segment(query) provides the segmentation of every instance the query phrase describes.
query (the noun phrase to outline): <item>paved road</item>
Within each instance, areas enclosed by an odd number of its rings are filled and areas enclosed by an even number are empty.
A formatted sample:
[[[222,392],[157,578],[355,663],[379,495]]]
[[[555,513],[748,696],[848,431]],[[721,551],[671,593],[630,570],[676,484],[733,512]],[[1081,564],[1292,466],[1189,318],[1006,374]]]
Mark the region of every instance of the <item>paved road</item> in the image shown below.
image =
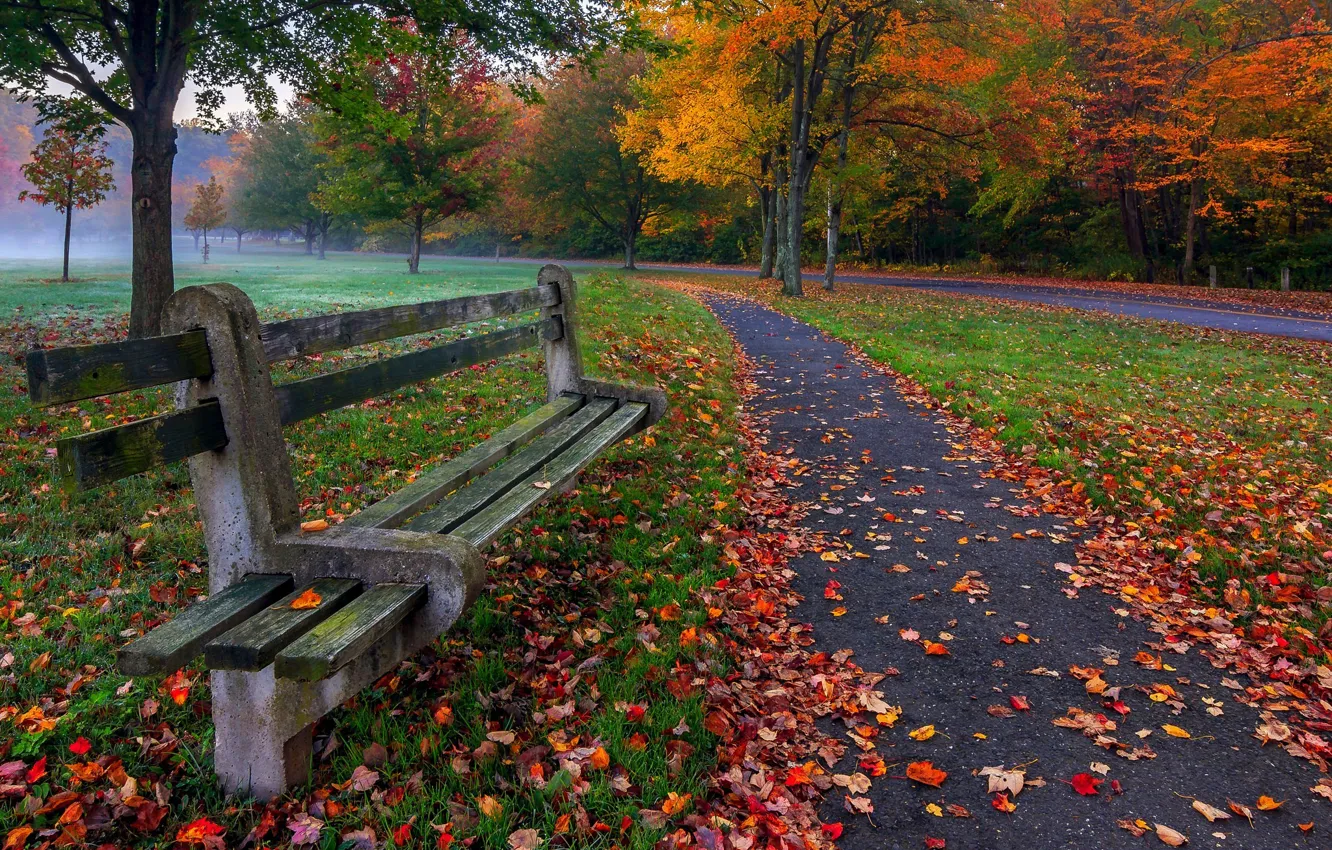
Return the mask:
[[[886,375],[856,363],[845,346],[788,317],[740,299],[713,296],[706,302],[757,364],[755,411],[769,417],[769,451],[792,447],[811,472],[799,478],[795,497],[816,505],[805,524],[865,555],[830,563],[811,553],[793,563],[803,601],[795,615],[813,624],[816,650],[854,649],[852,660],[868,671],[892,671],[878,686],[904,716],[867,744],[889,764],[888,775],[872,780],[873,820],[843,811],[843,788],[831,788],[822,816],[848,825],[840,845],[847,850],[920,850],[930,838],[945,838],[948,850],[1112,850],[1166,846],[1154,837],[1135,838],[1116,823],[1123,819],[1162,823],[1189,835],[1189,847],[1258,850],[1328,847],[1329,806],[1308,791],[1319,775],[1315,768],[1253,738],[1258,712],[1234,701],[1217,671],[1195,649],[1167,656],[1172,672],[1154,671],[1132,662],[1135,653],[1161,639],[1135,619],[1118,616],[1107,598],[1091,588],[1074,594],[1055,563],[1074,562],[1077,529],[1016,502],[1010,483],[985,476],[987,465],[952,445],[960,440],[943,414],[905,402]],[[996,810],[977,769],[1024,764],[1028,783],[1011,815]],[[1193,796],[1224,809],[1229,799],[1251,805],[1263,794],[1287,801],[1280,812],[1260,814],[1253,829],[1239,817],[1211,824],[1190,807]],[[1125,745],[1121,756],[1076,731],[1052,724],[1072,707],[1112,716],[1119,728],[1107,734]],[[1130,713],[1116,715],[1069,673],[1072,665],[1099,667]],[[908,761],[930,760],[949,775],[939,789],[900,779]],[[824,726],[851,746],[835,773],[856,773],[859,750],[840,721]],[[1079,772],[1102,778],[1100,795],[1080,796],[1068,783]],[[1156,683],[1170,683],[1178,694],[1178,707],[1151,701],[1143,691]],[[949,656],[930,655],[902,629],[948,645]],[[930,740],[913,740],[907,732],[929,723],[937,728]],[[1162,732],[1164,723],[1184,727],[1194,736],[1184,741]],[[828,581],[840,581],[840,599],[824,598]],[[950,803],[964,806],[971,817],[946,816]],[[965,575],[975,592],[956,592]],[[1014,711],[1012,698],[1024,698],[1029,708]],[[1296,826],[1317,821],[1307,836]],[[1059,675],[1031,675],[1039,667]],[[885,522],[884,510],[901,519]]]
[[[1075,286],[1057,288],[985,283],[981,281],[904,278],[846,274],[839,276],[838,281],[862,284],[894,286],[1043,303],[1224,330],[1293,337],[1332,342],[1332,320],[1298,312],[1238,307],[1234,305],[1211,306],[1201,299],[1184,297],[1121,295],[1108,295],[1091,290],[1080,290]],[[755,276],[754,270],[730,268],[704,268],[644,262],[639,269],[676,272],[736,276]],[[616,265],[608,262],[571,260],[561,262],[574,267],[601,267]],[[543,260],[507,259],[503,262],[548,262]],[[806,285],[818,286],[820,278],[810,276]]]

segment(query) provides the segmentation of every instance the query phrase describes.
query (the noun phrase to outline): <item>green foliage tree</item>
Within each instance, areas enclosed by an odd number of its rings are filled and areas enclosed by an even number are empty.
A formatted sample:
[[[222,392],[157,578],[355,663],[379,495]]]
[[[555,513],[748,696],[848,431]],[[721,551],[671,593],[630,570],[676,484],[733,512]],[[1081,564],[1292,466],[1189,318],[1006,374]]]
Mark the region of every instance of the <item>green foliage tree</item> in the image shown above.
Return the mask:
[[[362,215],[374,227],[405,226],[410,234],[409,273],[418,273],[422,245],[428,230],[453,215],[482,208],[496,195],[501,177],[498,141],[508,119],[489,71],[463,43],[452,59],[426,53],[398,54],[381,63],[370,63],[340,87],[338,114],[327,117],[329,160],[320,169],[330,180],[313,195],[315,205],[324,211]]]
[[[187,80],[199,90],[196,99],[201,115],[216,115],[226,86],[239,85],[262,111],[276,106],[270,78],[275,75],[306,91],[317,87],[329,62],[349,47],[381,55],[405,39],[428,43],[437,38],[451,39],[459,28],[471,34],[477,47],[516,69],[533,68],[553,54],[583,53],[627,34],[624,16],[603,0],[489,0],[485,3],[444,0],[240,0],[225,3],[200,0],[61,0],[60,4],[31,0],[0,0],[0,81],[37,98],[48,111],[67,107],[69,101],[51,92],[51,82],[62,83],[129,130],[132,137],[133,281],[130,334],[137,337],[157,332],[161,307],[174,288],[171,254],[171,189],[176,133],[173,116]],[[410,34],[399,25],[404,18],[416,21]]]
[[[73,209],[91,208],[105,199],[107,192],[115,189],[111,173],[112,161],[106,154],[107,146],[96,131],[84,132],[62,127],[48,127],[41,142],[32,150],[32,159],[21,167],[22,176],[35,188],[20,192],[19,200],[29,200],[42,205],[52,205],[59,209],[65,220],[62,281],[69,281],[69,257]]]
[[[643,54],[618,52],[610,53],[594,72],[586,66],[570,67],[559,72],[542,92],[544,107],[540,110],[531,147],[524,160],[527,189],[534,197],[581,212],[623,245],[625,269],[634,269],[637,240],[647,222],[663,214],[686,189],[662,180],[648,166],[647,157],[621,145],[619,134],[625,122],[625,114],[639,105],[633,83],[648,67]]]
[[[237,216],[249,226],[262,229],[292,230],[304,238],[307,255],[312,254],[317,239],[320,259],[324,257],[324,244],[332,217],[315,205],[313,199],[324,182],[327,153],[320,145],[314,122],[318,110],[308,103],[294,102],[282,116],[256,124],[240,157],[244,185],[238,193]]]
[[[215,177],[210,177],[209,183],[196,185],[194,198],[184,220],[187,229],[202,231],[205,248],[208,244],[207,238],[209,230],[216,230],[225,224],[227,217],[227,209],[224,201],[225,187],[217,181]]]

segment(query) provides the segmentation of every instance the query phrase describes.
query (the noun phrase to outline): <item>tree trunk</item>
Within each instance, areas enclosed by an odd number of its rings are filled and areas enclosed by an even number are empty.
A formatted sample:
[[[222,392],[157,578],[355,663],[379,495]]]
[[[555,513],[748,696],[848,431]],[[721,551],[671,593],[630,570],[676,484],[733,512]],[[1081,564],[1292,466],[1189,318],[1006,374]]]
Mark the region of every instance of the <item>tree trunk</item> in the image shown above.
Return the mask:
[[[171,187],[174,158],[176,154],[176,130],[171,120],[174,100],[157,126],[145,126],[148,122],[131,127],[133,150],[131,166],[133,251],[132,266],[132,291],[129,336],[135,338],[156,335],[160,330],[160,313],[174,290],[172,251]]]
[[[636,270],[635,259],[636,239],[634,234],[629,233],[623,241],[625,261],[624,266],[625,270]]]
[[[788,179],[787,224],[788,261],[785,268],[783,294],[792,297],[803,297],[801,271],[805,180],[804,169],[808,132],[805,95],[805,39],[797,37],[792,44],[792,75],[795,82],[792,92],[790,131],[790,163]]]
[[[827,236],[825,270],[823,288],[830,292],[834,290],[834,286],[842,210],[842,200],[840,194],[835,192],[830,183],[828,193],[827,216]]]
[[[1185,232],[1185,251],[1181,271],[1182,283],[1186,285],[1190,282],[1193,267],[1195,260],[1195,246],[1197,231],[1198,209],[1200,201],[1202,178],[1196,177],[1190,181],[1189,200]]]
[[[764,187],[759,190],[761,208],[762,234],[761,253],[759,275],[759,279],[770,279],[773,275],[775,224],[776,213],[775,192],[772,188]]]
[[[328,232],[331,222],[331,217],[325,213],[320,215],[319,224],[318,260],[326,260],[326,244]]]
[[[65,223],[62,278],[62,282],[69,282],[69,262],[71,235],[73,202],[66,204],[65,213]],[[69,188],[72,196],[72,187]]]
[[[785,164],[774,165],[774,186],[773,190],[774,208],[774,241],[775,253],[773,274],[779,278],[785,279],[787,267],[789,263],[789,249],[787,224],[788,212],[788,179]],[[783,162],[785,158],[779,151],[778,162]]]
[[[314,252],[313,248],[315,236],[315,226],[312,220],[307,219],[304,224],[305,255],[309,256],[313,256]]]
[[[415,274],[419,273],[419,268],[424,227],[423,218],[423,213],[417,213],[414,219],[413,224],[411,246],[409,258],[409,274]]]
[[[827,212],[827,236],[825,270],[823,286],[826,291],[833,291],[838,252],[843,200],[842,193],[842,176],[847,164],[849,137],[849,128],[854,100],[854,88],[848,84],[844,84],[842,93],[843,97],[842,123],[838,138],[836,174],[831,176],[828,183]]]

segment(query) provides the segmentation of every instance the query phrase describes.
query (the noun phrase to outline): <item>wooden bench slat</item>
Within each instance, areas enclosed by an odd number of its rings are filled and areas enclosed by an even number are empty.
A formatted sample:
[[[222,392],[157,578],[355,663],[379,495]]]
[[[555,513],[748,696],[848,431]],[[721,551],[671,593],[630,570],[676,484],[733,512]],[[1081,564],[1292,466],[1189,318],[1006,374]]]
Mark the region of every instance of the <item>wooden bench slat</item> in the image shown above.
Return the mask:
[[[30,399],[36,406],[47,406],[170,383],[186,379],[208,377],[212,371],[211,359],[204,332],[197,330],[185,333],[117,342],[50,349],[34,349],[27,352],[27,368]]]
[[[535,440],[497,468],[445,498],[440,504],[405,524],[407,530],[423,532],[447,533],[512,489],[518,483],[591,430],[614,411],[616,402],[612,399],[599,398],[593,400],[563,422]]]
[[[179,669],[199,654],[208,641],[231,628],[286,594],[293,586],[291,575],[251,575],[204,600],[194,603],[171,620],[119,650],[117,666],[121,672],[133,676],[167,673]]]
[[[558,322],[538,321],[491,333],[465,338],[424,350],[387,358],[356,367],[285,384],[275,388],[282,424],[291,424],[315,415],[378,396],[394,389],[501,357],[539,344],[545,335],[558,331]]]
[[[220,408],[216,401],[211,400],[187,409],[59,440],[57,444],[57,464],[61,479],[75,489],[89,489],[206,451],[226,447],[227,439]]]
[[[212,669],[260,670],[273,661],[279,651],[350,602],[361,593],[361,582],[355,579],[323,578],[292,593],[253,615],[210,642],[204,648],[205,664]],[[309,590],[319,595],[320,601],[317,607],[300,609],[291,607],[293,603]]]
[[[326,678],[365,652],[425,601],[428,591],[425,585],[388,583],[377,585],[315,627],[278,654],[274,663],[276,677],[303,681],[316,681]]]
[[[451,532],[481,549],[538,504],[573,481],[576,475],[609,447],[631,433],[648,414],[648,405],[628,402],[588,434],[492,504]]]
[[[269,363],[306,355],[325,352],[552,306],[559,302],[558,286],[547,285],[535,287],[420,303],[294,319],[266,324],[260,331],[265,353]]]
[[[567,394],[541,407],[466,451],[423,472],[416,480],[347,519],[345,524],[361,527],[393,528],[435,502],[443,495],[453,491],[550,427],[582,406],[583,396]]]

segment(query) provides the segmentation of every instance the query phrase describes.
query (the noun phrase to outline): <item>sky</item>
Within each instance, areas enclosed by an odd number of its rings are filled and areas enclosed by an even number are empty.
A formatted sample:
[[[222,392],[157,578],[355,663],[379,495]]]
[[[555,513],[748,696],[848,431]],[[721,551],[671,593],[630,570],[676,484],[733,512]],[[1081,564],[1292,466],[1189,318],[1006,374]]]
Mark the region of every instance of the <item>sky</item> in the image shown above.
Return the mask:
[[[230,114],[245,111],[250,108],[241,86],[235,85],[223,89],[225,100],[219,116],[223,118]],[[178,101],[174,116],[177,122],[197,117],[195,98],[197,87],[187,82]],[[293,96],[294,88],[275,77],[270,77],[269,82],[277,92],[279,104],[284,104]],[[50,90],[60,94],[67,94],[72,90],[68,85],[55,81],[48,81]]]

